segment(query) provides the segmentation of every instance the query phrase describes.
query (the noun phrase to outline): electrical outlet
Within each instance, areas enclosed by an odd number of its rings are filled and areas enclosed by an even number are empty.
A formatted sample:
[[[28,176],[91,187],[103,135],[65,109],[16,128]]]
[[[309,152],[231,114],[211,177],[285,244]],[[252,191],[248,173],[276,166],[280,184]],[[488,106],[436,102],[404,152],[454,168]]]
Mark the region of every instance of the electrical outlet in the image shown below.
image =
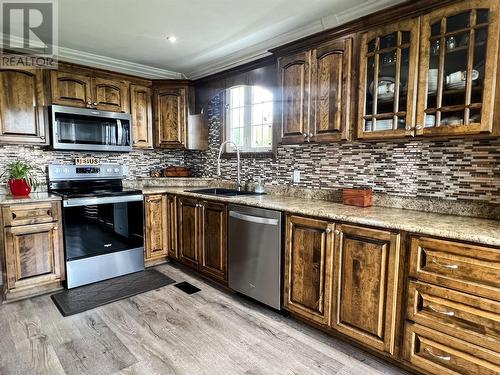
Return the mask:
[[[293,182],[295,183],[299,183],[300,181],[300,171],[298,170],[294,170],[293,173]]]

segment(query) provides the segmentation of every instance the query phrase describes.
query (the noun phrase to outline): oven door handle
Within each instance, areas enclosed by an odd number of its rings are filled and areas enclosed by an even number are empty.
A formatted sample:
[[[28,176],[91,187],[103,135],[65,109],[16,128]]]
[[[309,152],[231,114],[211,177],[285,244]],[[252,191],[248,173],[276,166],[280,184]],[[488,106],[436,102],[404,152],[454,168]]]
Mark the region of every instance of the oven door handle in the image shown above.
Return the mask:
[[[70,198],[63,200],[63,207],[73,207],[91,205],[118,203],[141,201],[143,200],[143,194],[136,194],[134,195],[117,196],[115,197],[112,196],[108,197],[102,197],[80,198]]]

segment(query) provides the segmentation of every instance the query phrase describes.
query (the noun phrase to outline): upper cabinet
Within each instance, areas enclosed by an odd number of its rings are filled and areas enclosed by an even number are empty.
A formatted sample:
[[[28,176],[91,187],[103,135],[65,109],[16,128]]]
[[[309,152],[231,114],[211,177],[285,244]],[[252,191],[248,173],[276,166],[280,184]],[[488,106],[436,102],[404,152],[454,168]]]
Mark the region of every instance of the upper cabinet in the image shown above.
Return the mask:
[[[465,1],[436,10],[422,17],[421,53],[416,135],[435,135],[475,134],[482,132],[488,133],[493,131],[493,112],[495,100],[495,87],[498,63],[499,23],[500,2],[496,0]]]
[[[278,60],[279,82],[281,93],[281,144],[295,144],[309,142],[322,142],[342,140],[348,138],[348,131],[350,99],[352,48],[352,38],[348,38],[322,44],[315,49],[283,57]]]
[[[309,141],[313,142],[336,141],[348,138],[350,107],[351,68],[352,58],[352,38],[327,43],[312,51],[312,90],[313,122],[309,133]]]
[[[186,135],[187,117],[188,113],[187,108],[187,87],[158,87],[154,92],[155,119],[154,130],[154,146],[158,148],[184,148],[186,145]]]
[[[124,81],[91,76],[82,74],[76,74],[72,72],[56,71],[51,71],[51,85],[52,103],[55,104],[80,107],[95,108],[100,110],[120,112],[129,112],[129,96],[128,83]]]
[[[44,107],[46,104],[46,98],[42,70],[7,70],[0,70],[0,142],[11,143],[26,143],[45,144],[47,141],[46,137],[45,124],[46,124]]]
[[[133,139],[133,147],[136,148],[147,148],[145,149],[153,148],[153,134],[152,125],[153,121],[152,114],[152,95],[151,90],[149,87],[138,85],[131,85],[130,92],[130,106],[132,121],[132,125],[133,129],[132,133]]]
[[[364,33],[361,38],[359,79],[358,126],[357,138],[401,137],[412,134],[415,121],[419,29],[419,19],[415,18],[386,26]]]
[[[366,32],[361,36],[358,118],[357,137],[363,139],[414,136],[446,136],[476,134],[498,134],[500,126],[494,128],[495,90],[497,83],[500,4],[497,0],[472,0],[458,2],[450,6],[439,8],[418,18],[410,19]]]
[[[283,57],[278,60],[279,80],[281,91],[281,143],[286,144],[302,143],[306,141],[309,134],[310,124],[310,112],[309,102],[311,74],[310,76],[311,62],[311,51],[306,51],[294,55]]]
[[[107,111],[124,112],[129,112],[129,100],[128,83],[124,81],[100,78],[101,77],[94,77],[92,82],[93,84],[93,94],[94,102],[92,103],[96,108]]]

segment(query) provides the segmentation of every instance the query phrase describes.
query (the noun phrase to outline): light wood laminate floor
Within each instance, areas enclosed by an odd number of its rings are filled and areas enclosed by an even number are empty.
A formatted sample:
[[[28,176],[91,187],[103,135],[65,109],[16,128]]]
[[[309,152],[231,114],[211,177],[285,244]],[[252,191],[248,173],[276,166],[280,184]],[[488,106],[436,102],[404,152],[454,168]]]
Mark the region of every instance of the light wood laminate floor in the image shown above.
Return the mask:
[[[167,264],[156,268],[178,281],[187,281],[203,289],[196,294],[188,295],[171,285],[70,317],[62,317],[48,295],[0,306],[0,375],[21,374],[79,374],[268,374],[403,374],[400,370],[350,345],[294,320],[283,316],[237,295],[222,290],[175,265]]]

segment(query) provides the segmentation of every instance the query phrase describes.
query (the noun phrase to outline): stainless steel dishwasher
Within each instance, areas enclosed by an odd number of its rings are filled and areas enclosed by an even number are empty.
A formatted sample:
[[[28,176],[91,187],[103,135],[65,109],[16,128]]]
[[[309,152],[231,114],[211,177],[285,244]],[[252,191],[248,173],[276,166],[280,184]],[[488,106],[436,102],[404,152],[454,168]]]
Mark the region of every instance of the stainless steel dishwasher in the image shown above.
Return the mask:
[[[282,255],[281,251],[282,225],[282,212],[237,205],[229,205],[228,242],[228,255],[229,265],[228,280],[230,288],[276,309],[281,309],[281,265]]]

